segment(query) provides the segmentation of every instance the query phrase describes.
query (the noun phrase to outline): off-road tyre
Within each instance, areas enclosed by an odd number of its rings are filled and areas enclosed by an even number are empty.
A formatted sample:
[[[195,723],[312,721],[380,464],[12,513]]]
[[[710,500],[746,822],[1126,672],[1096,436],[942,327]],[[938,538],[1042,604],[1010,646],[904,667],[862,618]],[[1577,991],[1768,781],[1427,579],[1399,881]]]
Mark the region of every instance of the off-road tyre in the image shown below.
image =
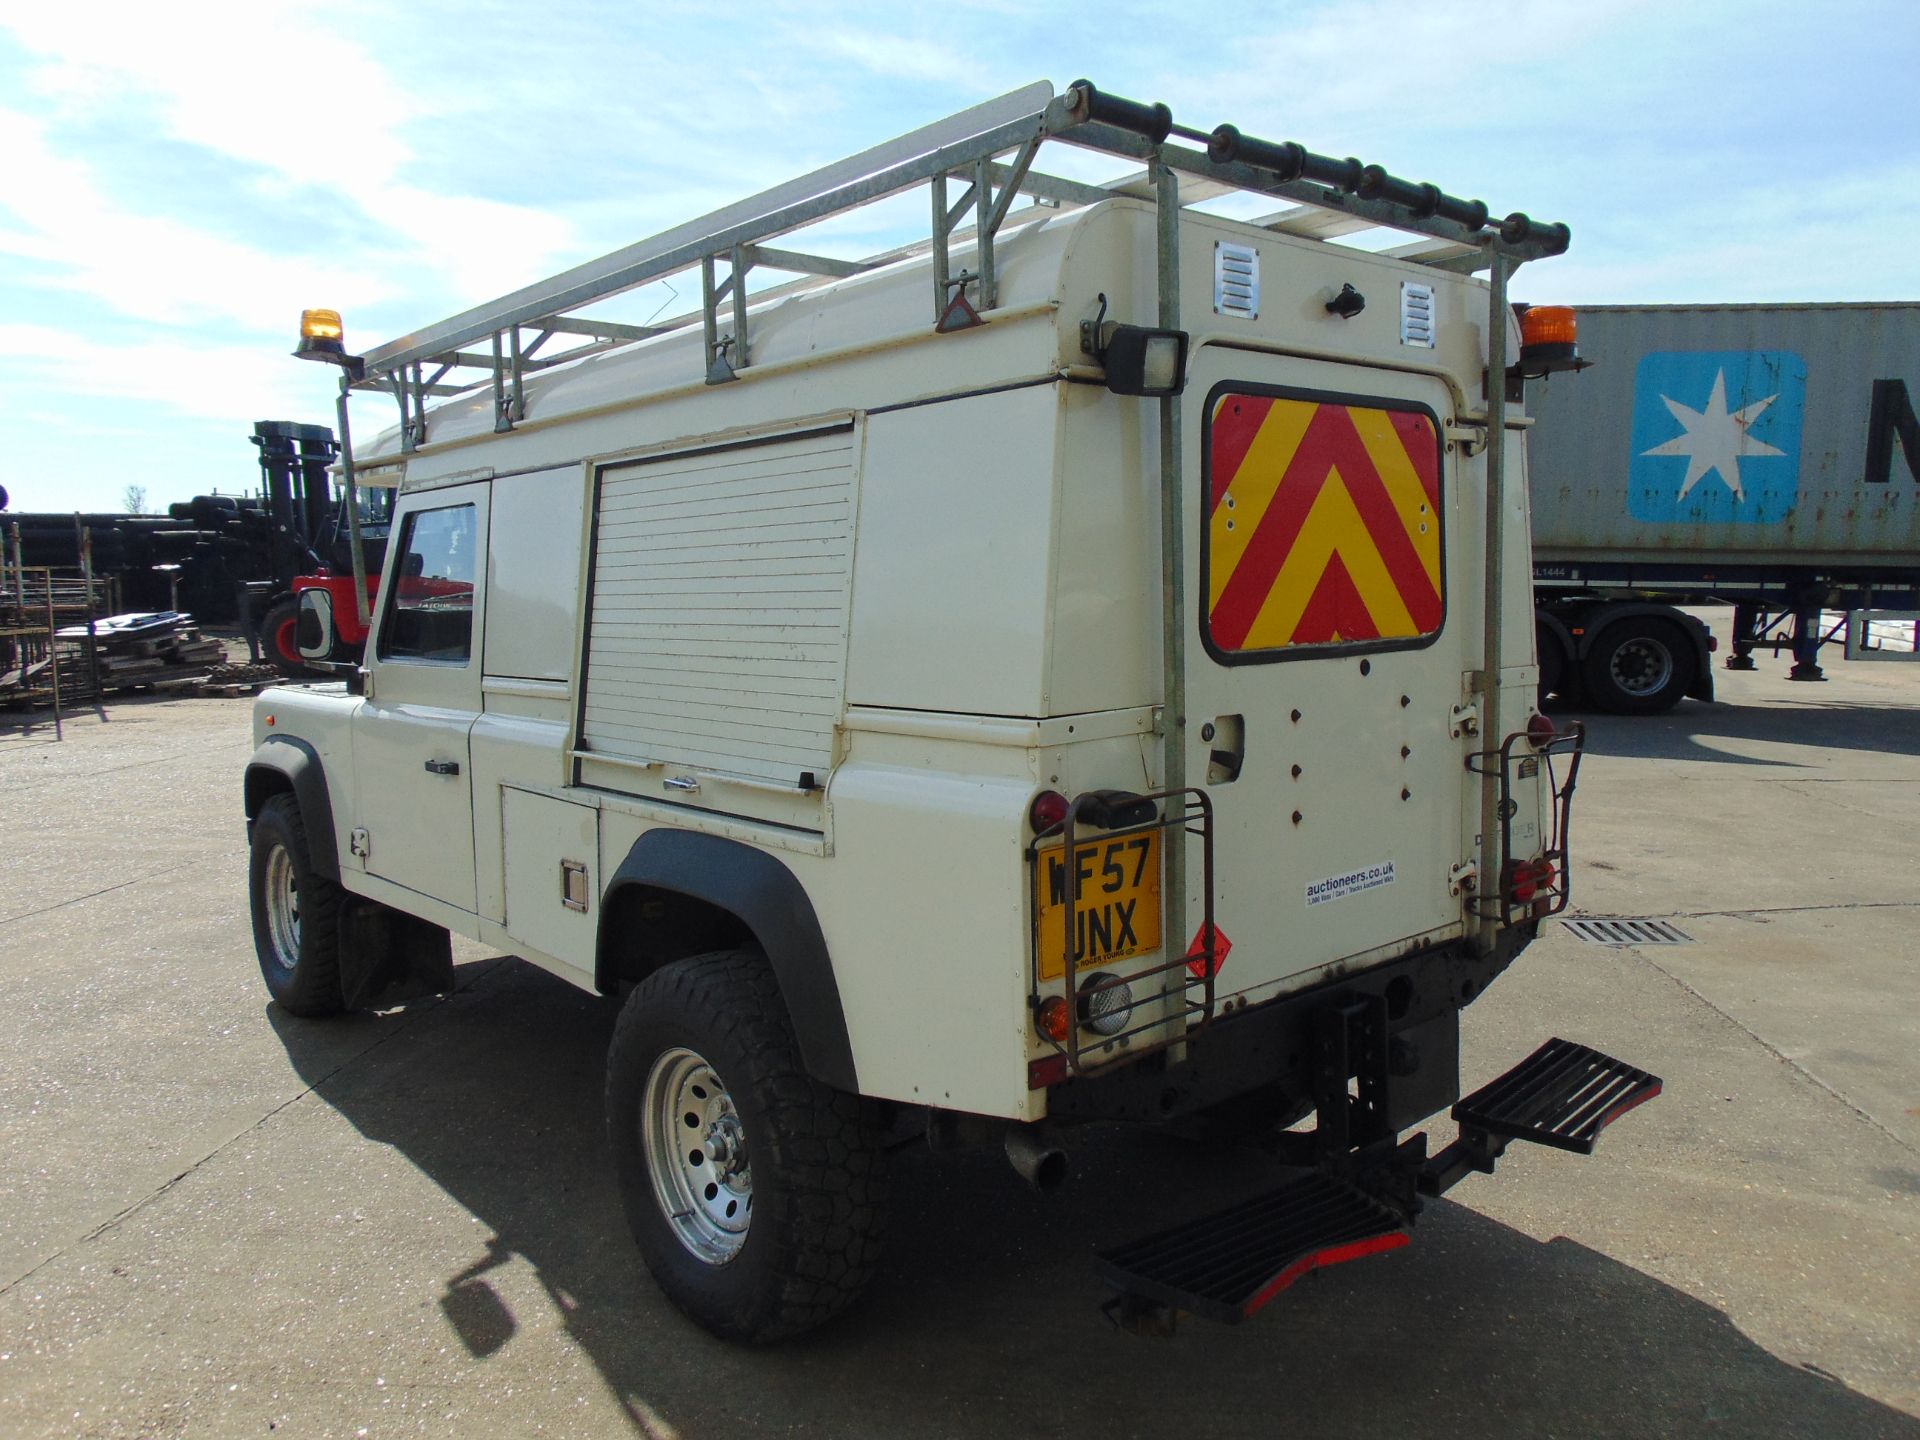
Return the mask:
[[[1615,621],[1603,630],[1581,663],[1582,688],[1588,700],[1599,709],[1617,714],[1648,715],[1662,713],[1675,707],[1694,682],[1696,662],[1694,646],[1678,625],[1655,617],[1638,617]]]
[[[278,669],[286,677],[299,677],[312,673],[299,650],[297,635],[298,629],[299,605],[297,598],[289,598],[272,605],[261,621],[257,631],[262,660]]]
[[[606,1111],[617,1179],[630,1229],[655,1280],[678,1308],[712,1333],[729,1340],[766,1344],[814,1328],[842,1312],[867,1285],[879,1256],[887,1203],[886,1155],[872,1105],[807,1075],[772,969],[757,949],[735,949],[683,959],[657,970],[630,994],[618,1019],[608,1056]],[[690,1054],[705,1062],[737,1117],[750,1167],[750,1211],[737,1250],[718,1261],[698,1254],[666,1211],[659,1174],[647,1150],[649,1081]]]
[[[339,924],[343,893],[339,886],[314,871],[302,816],[294,795],[281,793],[268,799],[252,823],[249,890],[256,955],[267,987],[275,1003],[296,1016],[322,1016],[343,1011],[338,962]]]

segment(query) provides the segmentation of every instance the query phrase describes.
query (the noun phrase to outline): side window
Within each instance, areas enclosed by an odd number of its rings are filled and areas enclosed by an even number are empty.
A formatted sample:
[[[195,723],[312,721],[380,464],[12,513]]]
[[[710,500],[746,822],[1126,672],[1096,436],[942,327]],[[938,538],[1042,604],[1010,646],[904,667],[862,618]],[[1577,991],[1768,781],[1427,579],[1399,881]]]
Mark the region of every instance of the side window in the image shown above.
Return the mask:
[[[471,656],[477,529],[474,505],[470,504],[415,512],[407,516],[392,571],[394,578],[380,634],[378,658],[464,665]]]
[[[1441,440],[1432,411],[1400,402],[1228,385],[1209,396],[1202,543],[1207,596],[1203,637],[1211,654],[1225,663],[1300,658],[1342,647],[1412,647],[1431,641],[1445,621],[1445,588],[1440,506]]]

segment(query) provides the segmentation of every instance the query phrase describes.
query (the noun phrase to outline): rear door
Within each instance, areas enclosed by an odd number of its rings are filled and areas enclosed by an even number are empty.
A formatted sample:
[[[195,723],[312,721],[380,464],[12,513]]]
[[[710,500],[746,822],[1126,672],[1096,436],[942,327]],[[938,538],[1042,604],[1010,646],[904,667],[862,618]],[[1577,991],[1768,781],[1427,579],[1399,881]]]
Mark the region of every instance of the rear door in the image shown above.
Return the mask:
[[[1445,437],[1452,406],[1446,385],[1432,377],[1209,346],[1198,352],[1187,388],[1190,598],[1201,643],[1189,650],[1187,699],[1191,783],[1206,782],[1215,805],[1215,919],[1233,948],[1220,976],[1224,994],[1263,988],[1421,937],[1442,938],[1461,929],[1462,906],[1448,875],[1461,858],[1469,783],[1462,740],[1451,736],[1471,628],[1452,609],[1473,588],[1455,546],[1461,513]]]

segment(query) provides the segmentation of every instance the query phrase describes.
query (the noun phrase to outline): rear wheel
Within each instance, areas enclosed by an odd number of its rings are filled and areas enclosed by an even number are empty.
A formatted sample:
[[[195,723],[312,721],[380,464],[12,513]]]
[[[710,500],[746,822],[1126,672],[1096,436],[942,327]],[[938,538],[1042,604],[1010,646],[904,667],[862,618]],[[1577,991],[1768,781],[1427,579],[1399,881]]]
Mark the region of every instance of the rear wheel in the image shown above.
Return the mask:
[[[1676,705],[1693,683],[1695,663],[1692,648],[1680,628],[1672,622],[1652,617],[1618,621],[1604,629],[1581,664],[1586,694],[1599,708],[1621,714],[1651,714],[1663,712]]]
[[[343,1009],[338,963],[339,921],[343,893],[339,886],[314,872],[302,817],[294,796],[282,793],[267,800],[253,823],[250,860],[250,904],[257,958],[272,999],[297,1016],[333,1015]]]
[[[812,1328],[835,1316],[855,1298],[872,1274],[886,1213],[885,1152],[871,1114],[859,1097],[835,1091],[806,1075],[771,968],[758,951],[735,949],[668,964],[641,984],[626,1001],[608,1055],[607,1116],[619,1187],[630,1228],[657,1283],[683,1312],[722,1338],[764,1343]]]

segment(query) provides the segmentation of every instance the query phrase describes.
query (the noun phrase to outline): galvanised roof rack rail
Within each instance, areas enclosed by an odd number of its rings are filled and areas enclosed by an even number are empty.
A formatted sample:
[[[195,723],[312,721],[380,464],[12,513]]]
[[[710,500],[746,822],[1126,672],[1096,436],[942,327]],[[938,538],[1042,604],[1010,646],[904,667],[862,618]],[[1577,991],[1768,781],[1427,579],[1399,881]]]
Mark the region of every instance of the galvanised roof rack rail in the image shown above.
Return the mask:
[[[755,299],[774,298],[930,252],[933,258],[932,321],[938,331],[968,328],[996,303],[994,240],[1009,219],[1126,196],[1159,199],[1158,173],[1178,172],[1177,204],[1185,207],[1239,191],[1293,202],[1253,223],[1279,232],[1324,239],[1385,226],[1424,238],[1382,253],[1452,271],[1487,270],[1497,254],[1515,263],[1564,251],[1569,230],[1517,214],[1494,220],[1486,205],[1396,177],[1377,165],[1315,154],[1296,143],[1258,140],[1224,124],[1208,134],[1174,123],[1169,108],[1108,95],[1082,79],[1057,96],[1043,80],[376,347],[351,371],[353,388],[391,392],[399,404],[403,454],[426,441],[426,401],[493,385],[496,431],[510,430],[525,414],[525,376],[594,353],[700,324],[705,332],[706,380],[722,384],[751,363],[745,279],[754,268],[792,273],[799,279],[756,293]],[[929,239],[854,261],[774,247],[768,241],[924,183],[932,191]],[[658,323],[623,324],[570,313],[696,267],[701,273],[702,308]],[[1102,186],[1035,171],[1034,158],[1047,140],[1146,162],[1149,169]],[[954,269],[953,250],[959,240],[975,248],[974,270]],[[548,352],[555,337],[576,337],[583,342]],[[1015,198],[1025,195],[1033,208],[1010,216]]]

